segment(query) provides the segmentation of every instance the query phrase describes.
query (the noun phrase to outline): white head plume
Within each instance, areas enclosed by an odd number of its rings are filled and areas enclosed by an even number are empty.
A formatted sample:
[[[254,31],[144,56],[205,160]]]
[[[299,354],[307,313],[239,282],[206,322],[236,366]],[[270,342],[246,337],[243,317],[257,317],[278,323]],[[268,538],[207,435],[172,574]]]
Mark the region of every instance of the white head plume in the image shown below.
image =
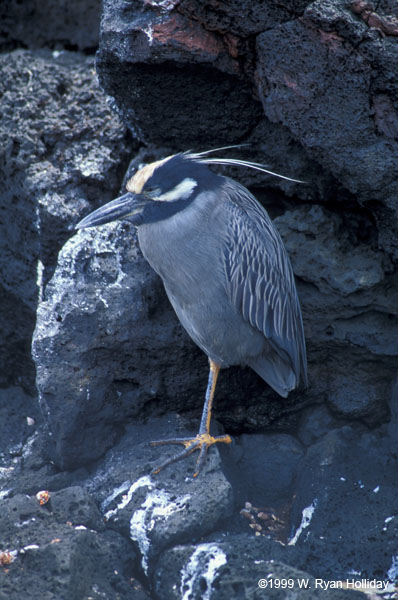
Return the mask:
[[[192,159],[204,164],[213,164],[233,166],[250,168],[285,180],[297,183],[307,183],[304,181],[295,179],[274,172],[266,168],[266,166],[260,163],[240,159],[230,158],[216,158],[208,157],[209,154],[216,152],[234,148],[239,148],[243,146],[248,146],[251,144],[240,144],[236,145],[232,145],[218,148],[198,153],[187,152],[187,159]]]

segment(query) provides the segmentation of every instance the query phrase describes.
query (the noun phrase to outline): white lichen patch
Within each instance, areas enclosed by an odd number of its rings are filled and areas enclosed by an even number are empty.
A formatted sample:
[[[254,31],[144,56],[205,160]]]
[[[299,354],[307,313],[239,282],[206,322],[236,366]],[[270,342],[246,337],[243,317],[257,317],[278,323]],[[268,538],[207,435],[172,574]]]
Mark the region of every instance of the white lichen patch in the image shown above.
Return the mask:
[[[110,495],[105,498],[101,504],[101,510],[104,514],[104,512],[114,499],[122,493],[128,490],[130,486],[130,482],[129,481],[125,481],[113,491]],[[105,513],[104,518],[107,518]]]
[[[137,542],[141,552],[142,558],[141,565],[146,574],[148,570],[148,561],[150,545],[150,540],[149,533],[161,522],[167,521],[170,516],[184,509],[191,497],[189,494],[182,496],[173,497],[171,494],[162,489],[157,489],[152,486],[150,486],[145,500],[140,509],[137,509],[133,514],[130,521],[130,536],[132,540]]]
[[[0,467],[0,479],[6,479],[11,476],[12,472],[14,471],[14,467]],[[7,490],[7,494],[9,491],[11,490]]]
[[[159,8],[162,10],[166,11],[170,11],[181,1],[179,0],[146,0],[146,3]]]
[[[170,516],[185,509],[188,502],[191,498],[190,494],[180,496],[174,495],[162,489],[157,489],[155,484],[149,476],[143,476],[131,485],[129,482],[125,482],[117,488],[102,502],[101,508],[103,512],[111,503],[117,497],[124,492],[121,500],[116,507],[105,512],[104,519],[117,518],[118,512],[126,507],[131,501],[135,492],[139,489],[144,487],[148,488],[145,499],[141,506],[133,512],[130,521],[130,536],[133,541],[137,542],[142,556],[142,566],[146,574],[148,567],[149,551],[151,542],[150,537],[150,533],[155,527],[166,523]]]
[[[387,575],[390,581],[395,582],[398,578],[398,555],[392,557],[392,563],[390,568],[387,572]]]
[[[33,448],[33,446],[36,440],[37,440],[39,436],[39,432],[37,431],[33,433],[33,434],[28,440],[23,449],[22,453],[22,457],[25,459],[32,454]]]
[[[122,509],[126,507],[131,500],[134,493],[138,488],[146,486],[152,489],[153,485],[151,480],[149,476],[143,476],[130,486],[128,493],[123,496],[121,501],[115,509],[110,510],[105,513],[104,517],[105,521],[114,516]],[[123,490],[121,489],[124,485],[123,483],[122,486],[115,491],[112,500]]]
[[[295,545],[303,531],[303,530],[309,526],[314,513],[315,509],[317,505],[317,501],[316,497],[310,505],[303,509],[302,514],[302,519],[300,525],[296,531],[293,537],[289,539],[288,545]]]
[[[102,172],[103,168],[104,156],[100,155],[96,149],[93,150],[84,154],[77,154],[74,160],[74,164],[76,168],[80,171],[83,176],[88,178],[94,176],[96,176]],[[101,152],[103,151],[107,156],[109,161],[111,151],[108,147],[102,146]]]
[[[44,285],[43,281],[44,277],[44,266],[41,260],[39,259],[38,258],[36,272],[37,273],[36,278],[36,282],[38,293],[38,301],[39,303],[43,301],[44,295]]]
[[[206,588],[201,595],[202,600],[210,600],[212,591],[212,585],[221,566],[225,565],[228,562],[225,554],[216,543],[203,543],[198,546],[185,566],[181,569],[181,575],[180,594],[181,600],[189,600],[194,597],[193,592],[199,585],[199,580],[203,585],[203,580],[206,584]]]
[[[394,520],[395,516],[388,516],[390,517],[386,517],[384,521],[385,524],[387,524],[393,520]]]
[[[150,45],[153,41],[153,27],[150,25],[149,25],[145,28],[143,28],[143,32],[146,34]]]

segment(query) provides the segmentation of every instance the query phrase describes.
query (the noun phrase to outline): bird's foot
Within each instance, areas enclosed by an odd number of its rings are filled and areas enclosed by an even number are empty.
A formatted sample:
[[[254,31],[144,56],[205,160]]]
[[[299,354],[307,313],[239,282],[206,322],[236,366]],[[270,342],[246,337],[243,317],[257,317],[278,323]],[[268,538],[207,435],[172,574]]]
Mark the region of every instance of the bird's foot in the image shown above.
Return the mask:
[[[151,474],[157,474],[168,465],[173,463],[186,457],[196,450],[200,451],[193,477],[197,477],[203,464],[209,447],[216,443],[231,443],[231,438],[229,435],[219,436],[215,437],[206,432],[200,433],[194,438],[178,438],[166,440],[160,440],[151,442],[152,446],[171,444],[182,444],[186,448],[169,459],[168,459],[151,471]]]

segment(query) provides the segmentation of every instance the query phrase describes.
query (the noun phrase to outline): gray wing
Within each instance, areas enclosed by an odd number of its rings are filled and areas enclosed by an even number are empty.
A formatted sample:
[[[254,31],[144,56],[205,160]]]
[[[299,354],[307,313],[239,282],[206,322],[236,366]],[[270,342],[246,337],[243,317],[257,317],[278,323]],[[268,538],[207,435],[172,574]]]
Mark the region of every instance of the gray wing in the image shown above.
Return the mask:
[[[266,211],[244,187],[226,178],[224,189],[224,197],[230,216],[228,224],[223,256],[227,282],[227,292],[230,300],[246,321],[263,333],[283,361],[292,366],[298,384],[300,377],[307,386],[307,368],[305,343],[301,312],[291,265],[281,238],[271,221]]]

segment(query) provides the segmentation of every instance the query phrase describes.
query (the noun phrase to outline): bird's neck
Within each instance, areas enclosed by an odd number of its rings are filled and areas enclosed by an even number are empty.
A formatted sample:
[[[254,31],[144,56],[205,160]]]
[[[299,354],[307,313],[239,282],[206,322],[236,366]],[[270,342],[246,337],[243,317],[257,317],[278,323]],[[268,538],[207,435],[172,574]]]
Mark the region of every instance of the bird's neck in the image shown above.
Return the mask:
[[[168,219],[190,206],[193,200],[193,197],[188,199],[169,202],[163,201],[149,201],[140,215],[139,222],[134,224],[138,225],[154,223]]]

